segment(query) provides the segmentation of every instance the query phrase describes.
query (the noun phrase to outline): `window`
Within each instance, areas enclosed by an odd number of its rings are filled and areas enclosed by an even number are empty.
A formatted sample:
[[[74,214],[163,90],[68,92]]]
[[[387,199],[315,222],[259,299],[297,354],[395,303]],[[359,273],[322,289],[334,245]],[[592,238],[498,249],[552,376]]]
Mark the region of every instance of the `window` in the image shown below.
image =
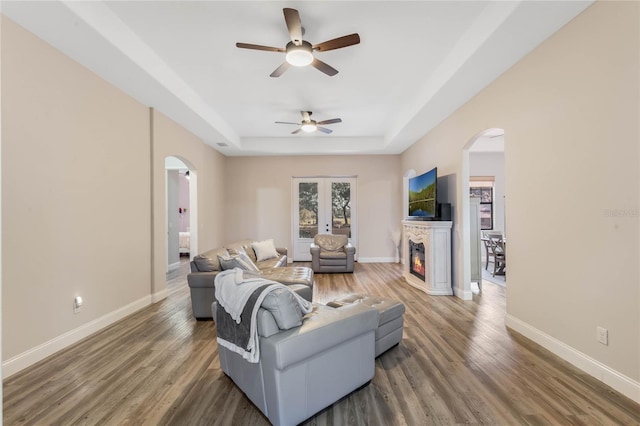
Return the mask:
[[[480,224],[481,230],[493,230],[493,191],[494,177],[471,177],[470,182],[470,196],[480,198]]]

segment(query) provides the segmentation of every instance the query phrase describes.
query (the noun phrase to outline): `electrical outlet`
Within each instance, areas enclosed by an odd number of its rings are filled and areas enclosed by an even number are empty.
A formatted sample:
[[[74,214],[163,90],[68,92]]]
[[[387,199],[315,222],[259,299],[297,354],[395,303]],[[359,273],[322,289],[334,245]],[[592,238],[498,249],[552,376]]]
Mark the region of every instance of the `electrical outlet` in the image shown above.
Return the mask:
[[[79,313],[83,303],[82,298],[83,297],[77,296],[74,299],[73,307],[74,311],[75,314]]]
[[[604,345],[608,345],[608,330],[602,327],[597,326],[597,341]]]

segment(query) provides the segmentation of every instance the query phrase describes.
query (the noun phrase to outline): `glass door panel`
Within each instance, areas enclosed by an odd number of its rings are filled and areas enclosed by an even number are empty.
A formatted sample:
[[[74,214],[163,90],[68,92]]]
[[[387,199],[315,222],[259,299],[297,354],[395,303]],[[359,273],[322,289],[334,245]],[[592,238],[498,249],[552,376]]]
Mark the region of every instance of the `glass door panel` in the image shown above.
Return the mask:
[[[331,234],[337,234],[346,235],[351,238],[351,182],[331,182],[332,226]]]
[[[292,261],[311,261],[310,246],[316,234],[336,234],[347,235],[351,243],[355,246],[354,230],[355,206],[355,178],[327,178],[293,178],[292,184],[293,200],[292,214],[293,218],[293,242]]]
[[[318,232],[318,182],[299,182],[298,187],[298,202],[299,206],[298,210],[299,214],[298,229],[298,238],[313,238]]]

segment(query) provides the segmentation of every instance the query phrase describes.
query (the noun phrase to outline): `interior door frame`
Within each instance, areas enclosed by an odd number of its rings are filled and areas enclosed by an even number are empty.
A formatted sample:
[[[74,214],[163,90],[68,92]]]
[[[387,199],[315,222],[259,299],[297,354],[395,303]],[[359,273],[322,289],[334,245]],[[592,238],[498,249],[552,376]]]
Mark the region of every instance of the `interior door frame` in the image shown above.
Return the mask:
[[[292,248],[291,259],[294,261],[310,261],[310,254],[308,259],[300,259],[298,248],[300,244],[312,244],[313,238],[302,239],[298,237],[299,221],[299,208],[298,199],[299,183],[304,182],[318,182],[318,214],[317,221],[319,234],[331,233],[333,227],[332,220],[331,183],[338,182],[346,182],[350,183],[351,200],[350,209],[350,218],[351,236],[348,241],[356,248],[356,257],[357,254],[357,176],[294,176],[292,179],[292,198],[291,202],[292,210],[292,227],[291,240]],[[328,224],[329,228],[328,233],[325,227],[322,223]]]

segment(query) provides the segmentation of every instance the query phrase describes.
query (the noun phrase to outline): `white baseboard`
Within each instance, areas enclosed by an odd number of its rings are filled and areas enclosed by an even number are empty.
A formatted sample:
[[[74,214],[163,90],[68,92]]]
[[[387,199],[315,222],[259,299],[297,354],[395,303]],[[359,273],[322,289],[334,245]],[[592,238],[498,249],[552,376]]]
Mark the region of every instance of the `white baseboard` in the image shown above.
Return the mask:
[[[457,297],[461,299],[466,301],[468,300],[472,300],[473,296],[473,292],[470,290],[466,290],[455,287],[453,287],[453,294]]]
[[[512,316],[507,314],[505,318],[505,322],[506,326],[532,340],[578,368],[604,383],[638,403],[640,403],[640,382],[634,380],[566,344],[559,340]]]
[[[26,351],[7,360],[2,363],[2,377],[6,378],[24,369],[100,330],[129,315],[151,304],[151,296],[146,296],[125,306],[67,332],[35,347]]]
[[[395,257],[358,257],[357,261],[360,263],[397,263]]]
[[[155,293],[151,295],[151,303],[156,303],[168,297],[169,292],[167,288],[164,289]]]

